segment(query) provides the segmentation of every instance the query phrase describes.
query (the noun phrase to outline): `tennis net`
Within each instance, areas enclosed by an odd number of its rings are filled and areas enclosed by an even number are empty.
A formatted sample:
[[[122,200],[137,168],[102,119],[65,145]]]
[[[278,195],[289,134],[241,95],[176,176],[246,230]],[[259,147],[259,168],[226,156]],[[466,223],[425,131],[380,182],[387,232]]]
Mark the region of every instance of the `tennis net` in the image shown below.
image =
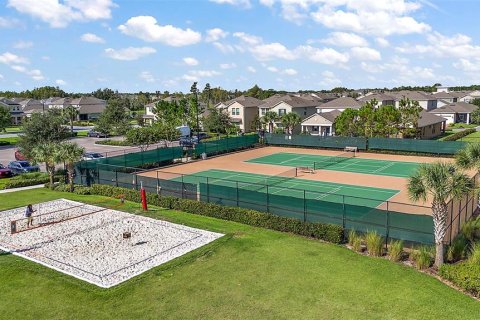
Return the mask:
[[[271,186],[280,184],[296,177],[297,177],[297,168],[292,168],[281,173],[263,178],[255,182],[250,183],[246,183],[238,182],[238,186],[239,188],[257,191],[267,187],[267,186]]]
[[[58,210],[56,210],[37,215],[32,215],[32,222],[29,226],[27,217],[14,220],[10,222],[11,226],[11,233],[13,234],[31,230],[50,225],[55,224],[89,215],[106,210],[111,209],[96,206],[88,204],[82,204]]]
[[[355,152],[350,151],[342,153],[336,156],[329,157],[326,159],[321,161],[315,162],[314,163],[314,168],[315,170],[319,169],[323,169],[330,166],[334,165],[355,157]]]

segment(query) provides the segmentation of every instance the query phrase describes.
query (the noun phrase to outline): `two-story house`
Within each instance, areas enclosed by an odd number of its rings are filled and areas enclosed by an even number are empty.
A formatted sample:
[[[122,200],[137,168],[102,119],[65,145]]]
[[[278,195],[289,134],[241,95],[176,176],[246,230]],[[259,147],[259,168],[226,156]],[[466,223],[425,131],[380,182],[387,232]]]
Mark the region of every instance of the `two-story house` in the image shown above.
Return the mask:
[[[255,117],[258,115],[258,106],[264,102],[256,98],[243,95],[225,102],[218,103],[215,107],[228,113],[230,117],[233,124],[238,127],[238,129],[244,132],[250,132],[256,130],[254,122]]]
[[[11,119],[12,124],[17,125],[21,124],[23,116],[24,116],[22,111],[21,108],[20,104],[10,99],[0,97],[0,107],[6,108],[10,111]]]

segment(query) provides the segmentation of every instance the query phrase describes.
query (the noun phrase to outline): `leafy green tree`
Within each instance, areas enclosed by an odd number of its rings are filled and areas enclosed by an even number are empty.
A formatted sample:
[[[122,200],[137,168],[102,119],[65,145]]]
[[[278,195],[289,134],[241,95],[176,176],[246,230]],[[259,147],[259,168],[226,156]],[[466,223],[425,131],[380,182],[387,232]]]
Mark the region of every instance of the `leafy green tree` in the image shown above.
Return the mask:
[[[480,124],[480,107],[479,107],[472,112],[470,116],[471,123],[478,124]]]
[[[394,106],[390,105],[384,105],[386,106],[381,106],[376,110],[375,115],[375,129],[374,127],[375,136],[386,137],[391,137],[397,134],[401,116],[399,111]]]
[[[444,261],[444,247],[443,242],[447,229],[448,202],[453,199],[462,199],[466,193],[471,192],[474,188],[474,183],[472,179],[457,170],[455,166],[450,163],[437,162],[430,164],[424,164],[420,165],[415,173],[408,179],[408,192],[410,199],[416,202],[420,200],[424,202],[431,198],[432,204],[432,214],[434,225],[435,247],[436,245],[435,267],[440,268]]]
[[[264,123],[267,127],[268,125],[268,132],[272,133],[273,131],[274,125],[276,121],[278,121],[279,116],[278,115],[276,112],[272,111],[267,111],[263,117],[261,119],[262,123]]]
[[[253,128],[255,130],[260,130],[262,127],[261,119],[260,118],[258,114],[259,113],[256,113],[251,123],[251,128]]]
[[[295,127],[301,123],[301,117],[296,113],[294,112],[290,112],[285,114],[281,117],[282,126],[283,125],[285,129],[287,134],[292,134]]]
[[[480,107],[480,98],[475,98],[477,99],[473,99],[470,103],[479,107]]]
[[[202,93],[202,99],[204,103],[205,101],[206,107],[208,110],[210,106],[211,92],[211,88],[209,83],[206,83],[205,87]]]
[[[124,102],[120,99],[114,99],[109,101],[104,111],[99,118],[96,125],[96,130],[102,133],[107,134],[115,134],[120,135],[124,134],[128,131],[129,127],[129,121],[127,111]]]
[[[142,128],[133,128],[129,130],[126,134],[126,140],[130,143],[134,145],[139,146],[142,152],[148,149],[149,146],[161,140],[161,135],[157,127],[144,127]]]
[[[187,108],[180,103],[178,103],[175,101],[170,102],[161,100],[162,101],[157,102],[155,106],[152,111],[156,116],[158,122],[165,124],[169,123],[170,124],[177,126],[181,125],[186,117],[185,113]]]
[[[455,157],[456,163],[460,168],[469,170],[474,168],[476,171],[480,171],[480,143],[471,143],[466,145],[463,149],[459,150]],[[478,195],[480,199],[480,193]],[[480,206],[480,200],[479,200],[479,204]]]
[[[31,151],[32,159],[36,162],[40,162],[45,163],[46,169],[49,176],[50,183],[50,187],[52,190],[54,186],[54,182],[55,164],[62,162],[60,151],[60,143],[56,142],[46,142],[35,145]]]
[[[420,114],[422,110],[422,106],[421,108],[418,102],[405,97],[400,100],[398,109],[400,112],[401,117],[400,120],[400,130],[404,138],[413,137],[418,137],[419,131],[418,126],[418,122],[420,118]]]
[[[361,129],[358,127],[358,123],[359,111],[355,109],[347,109],[341,113],[335,120],[335,131],[336,135],[352,137],[354,136],[358,136]]]
[[[2,132],[12,123],[11,120],[11,116],[10,111],[8,108],[2,107],[0,105],[0,132]]]
[[[119,96],[118,92],[108,88],[103,88],[105,89],[97,89],[96,91],[92,92],[92,95],[97,98],[100,99],[108,101],[113,99],[117,99]]]
[[[363,132],[362,136],[367,137],[373,137],[376,123],[375,122],[375,116],[376,108],[378,103],[374,98],[373,100],[365,103],[358,111],[358,115],[356,119],[357,123],[357,128],[363,128]]]
[[[79,113],[78,109],[72,106],[73,105],[67,105],[62,111],[62,113],[66,120],[69,122],[71,130],[71,135],[73,136],[74,131],[73,130],[73,126],[74,122],[77,118]]]
[[[215,108],[210,108],[209,114],[203,118],[203,123],[205,130],[212,132],[219,133],[225,133],[227,127],[231,125],[231,120],[230,115],[222,110]]]
[[[194,82],[191,87],[190,91],[191,95],[190,102],[190,107],[188,115],[187,121],[189,124],[189,126],[195,128],[195,132],[200,132],[201,128],[200,129],[201,115],[204,110],[203,111],[199,103],[198,98],[199,91],[197,87],[197,82]]]
[[[158,130],[160,139],[163,139],[167,141],[173,141],[177,139],[180,135],[180,133],[178,129],[176,129],[176,126],[170,123],[158,123],[154,125],[154,129]]]
[[[63,126],[64,120],[60,110],[49,110],[44,113],[34,113],[31,117],[26,119],[23,128],[23,134],[19,135],[20,139],[18,144],[19,148],[23,155],[30,159],[32,149],[36,146],[43,143],[58,143],[68,138],[69,134],[68,130]]]
[[[75,143],[68,142],[60,143],[58,150],[58,154],[60,162],[65,162],[68,174],[69,188],[70,192],[73,192],[74,188],[75,163],[81,160],[85,150],[84,148]]]

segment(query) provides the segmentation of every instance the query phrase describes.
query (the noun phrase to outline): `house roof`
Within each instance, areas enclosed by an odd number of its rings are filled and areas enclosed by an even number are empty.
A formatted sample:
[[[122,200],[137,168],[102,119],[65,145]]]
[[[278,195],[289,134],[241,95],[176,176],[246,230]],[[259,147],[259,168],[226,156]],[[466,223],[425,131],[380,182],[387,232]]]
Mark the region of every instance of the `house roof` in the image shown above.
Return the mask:
[[[475,105],[464,102],[457,102],[455,103],[450,103],[443,106],[439,108],[431,110],[430,113],[436,114],[439,113],[470,113],[476,110],[478,107]]]
[[[259,108],[272,108],[279,104],[283,102],[289,105],[293,108],[302,107],[314,107],[319,105],[322,103],[319,101],[314,101],[305,99],[294,95],[288,94],[280,96],[273,96],[269,98],[265,99],[261,105],[259,105]]]
[[[226,106],[230,106],[232,104],[236,102],[240,104],[244,107],[257,107],[263,103],[263,101],[253,97],[247,96],[242,95],[242,96],[237,97],[226,102],[225,103]]]
[[[444,118],[436,115],[432,113],[430,113],[424,110],[423,109],[420,113],[420,117],[418,123],[418,127],[423,127],[439,123],[445,122],[447,120]]]
[[[331,110],[333,111],[322,113],[316,113],[308,117],[304,120],[302,121],[302,125],[313,126],[324,124],[329,121],[332,125],[334,123],[336,118],[341,114],[341,111],[337,110]]]
[[[106,105],[106,101],[92,96],[82,96],[84,97],[77,98],[70,101],[70,104],[75,105],[81,106],[84,105]]]
[[[421,101],[436,100],[436,98],[423,92],[419,91],[409,91],[403,90],[405,91],[392,92],[388,93],[390,94],[396,98],[395,100],[400,100],[404,98],[404,97],[415,101]]]
[[[0,102],[2,102],[4,104],[9,106],[14,105],[19,105],[19,104],[15,102],[10,99],[4,98],[5,97],[0,97]]]
[[[449,92],[437,92],[432,95],[437,99],[452,99],[457,97],[453,95]]]
[[[468,91],[450,91],[449,93],[454,97],[458,98],[462,98],[467,96],[472,92]]]
[[[375,99],[380,102],[385,101],[394,101],[395,99],[395,97],[389,94],[381,93],[373,93],[362,97],[358,99],[358,101],[363,102],[368,102],[374,99]]]
[[[363,105],[360,102],[350,97],[341,97],[336,99],[335,99],[318,106],[318,108],[327,109],[343,109],[347,108],[358,109]]]

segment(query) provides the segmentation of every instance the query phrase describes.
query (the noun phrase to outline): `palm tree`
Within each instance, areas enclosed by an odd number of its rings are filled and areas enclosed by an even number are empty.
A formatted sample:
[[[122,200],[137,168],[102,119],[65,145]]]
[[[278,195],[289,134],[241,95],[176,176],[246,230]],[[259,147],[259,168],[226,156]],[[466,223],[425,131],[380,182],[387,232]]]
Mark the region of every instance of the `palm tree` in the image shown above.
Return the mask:
[[[408,185],[408,192],[410,199],[416,202],[420,200],[426,202],[428,197],[432,202],[432,214],[434,225],[434,231],[436,250],[435,265],[438,269],[443,264],[444,258],[444,249],[443,242],[447,229],[446,220],[448,212],[448,208],[447,203],[452,199],[460,199],[474,188],[474,181],[463,173],[457,171],[453,164],[440,162],[429,164],[424,164],[420,165],[415,173],[409,178]]]
[[[287,134],[292,134],[293,130],[297,125],[301,123],[301,118],[297,113],[293,112],[289,112],[289,113],[283,115],[281,119],[283,126],[286,128]]]
[[[66,142],[61,144],[59,150],[59,158],[66,163],[68,173],[68,177],[69,185],[70,192],[73,192],[74,187],[74,183],[75,163],[81,160],[83,154],[85,150],[84,148],[75,143]]]
[[[71,134],[73,137],[73,122],[76,120],[79,113],[78,109],[72,106],[73,105],[67,105],[62,111],[63,116],[69,121],[71,129]]]
[[[456,155],[456,162],[459,167],[463,169],[475,169],[477,172],[480,171],[480,143],[471,143],[464,148],[459,151]],[[480,204],[480,198],[479,200],[479,206]]]
[[[31,152],[32,157],[35,162],[44,162],[46,166],[47,173],[49,174],[50,187],[52,190],[54,185],[54,181],[55,165],[61,161],[60,154],[59,155],[60,144],[58,143],[46,142],[48,143],[39,144],[34,147]]]
[[[269,133],[272,133],[274,124],[278,119],[278,116],[276,112],[272,111],[267,111],[263,117],[262,116],[261,120],[264,124],[268,125],[268,129]]]

